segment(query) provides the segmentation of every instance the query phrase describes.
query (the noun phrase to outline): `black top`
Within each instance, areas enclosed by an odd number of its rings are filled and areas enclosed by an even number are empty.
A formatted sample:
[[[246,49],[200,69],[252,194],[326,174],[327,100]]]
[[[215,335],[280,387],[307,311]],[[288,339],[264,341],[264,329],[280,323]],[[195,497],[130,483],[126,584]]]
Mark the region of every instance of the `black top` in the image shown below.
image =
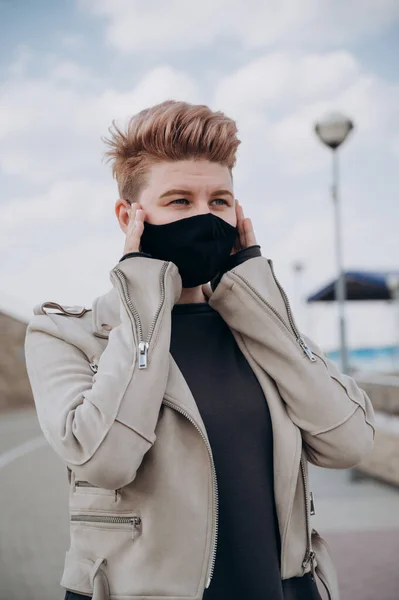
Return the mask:
[[[280,540],[275,507],[273,477],[273,434],[268,406],[259,383],[226,324],[218,313],[205,303],[175,305],[172,315],[171,353],[190,387],[204,422],[212,448],[217,475],[219,495],[219,532],[214,577],[204,596],[206,600],[233,600],[246,598],[254,600],[321,600],[311,575],[280,582]]]

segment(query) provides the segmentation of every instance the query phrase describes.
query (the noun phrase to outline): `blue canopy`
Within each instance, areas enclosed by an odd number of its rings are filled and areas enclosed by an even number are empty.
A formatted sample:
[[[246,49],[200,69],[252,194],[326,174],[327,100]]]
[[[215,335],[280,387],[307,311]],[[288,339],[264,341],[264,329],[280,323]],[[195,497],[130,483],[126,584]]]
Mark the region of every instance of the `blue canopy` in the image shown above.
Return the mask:
[[[391,275],[399,276],[399,271],[345,271],[346,299],[350,301],[390,300],[392,298],[390,290],[387,283],[388,276]],[[334,280],[307,298],[307,303],[320,302],[331,302],[335,301],[335,288],[336,280]]]

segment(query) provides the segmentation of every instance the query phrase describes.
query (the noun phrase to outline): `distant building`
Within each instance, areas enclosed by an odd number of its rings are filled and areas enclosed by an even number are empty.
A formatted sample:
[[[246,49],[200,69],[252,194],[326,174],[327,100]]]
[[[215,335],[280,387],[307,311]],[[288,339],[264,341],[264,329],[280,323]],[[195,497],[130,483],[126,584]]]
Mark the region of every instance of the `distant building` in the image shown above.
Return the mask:
[[[4,312],[0,311],[0,411],[13,410],[34,406],[32,394],[25,366],[24,345],[27,324],[28,323]]]

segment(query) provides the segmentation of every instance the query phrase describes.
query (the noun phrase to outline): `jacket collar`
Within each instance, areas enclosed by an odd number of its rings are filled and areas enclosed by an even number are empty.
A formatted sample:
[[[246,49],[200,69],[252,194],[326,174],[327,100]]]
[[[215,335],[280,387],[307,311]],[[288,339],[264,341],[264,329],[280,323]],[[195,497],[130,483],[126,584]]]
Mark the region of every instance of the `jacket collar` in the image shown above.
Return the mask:
[[[102,338],[108,338],[111,330],[115,327],[120,324],[120,314],[119,297],[117,291],[113,286],[108,292],[98,297],[93,301],[92,310],[92,324],[93,334]]]
[[[114,286],[108,292],[94,299],[92,306],[92,324],[93,334],[97,336],[97,337],[108,338],[110,330],[120,324],[120,314],[119,297],[118,292]],[[203,290],[208,299],[212,294],[212,290],[209,284],[203,286]]]

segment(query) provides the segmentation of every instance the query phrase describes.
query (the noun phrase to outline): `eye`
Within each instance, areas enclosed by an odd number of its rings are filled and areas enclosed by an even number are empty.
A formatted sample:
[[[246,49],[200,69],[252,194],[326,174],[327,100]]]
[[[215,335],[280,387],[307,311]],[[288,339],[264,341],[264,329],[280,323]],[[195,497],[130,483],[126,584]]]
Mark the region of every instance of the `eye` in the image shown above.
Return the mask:
[[[178,199],[174,200],[169,204],[189,204],[188,200],[184,198],[180,198]]]
[[[228,203],[226,200],[222,199],[216,199],[211,202],[213,203],[218,203],[218,205],[226,205],[227,207]]]

